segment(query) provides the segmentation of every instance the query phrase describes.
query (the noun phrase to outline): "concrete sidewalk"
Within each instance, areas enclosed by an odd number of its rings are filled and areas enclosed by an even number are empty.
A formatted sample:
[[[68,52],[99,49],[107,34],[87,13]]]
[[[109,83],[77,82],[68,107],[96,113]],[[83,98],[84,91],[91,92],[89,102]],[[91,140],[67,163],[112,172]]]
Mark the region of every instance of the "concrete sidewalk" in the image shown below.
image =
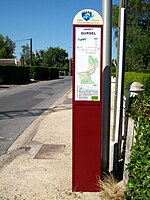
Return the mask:
[[[61,200],[63,199],[68,200],[72,199],[91,200],[101,200],[99,193],[72,193],[72,123],[72,103],[71,105],[72,94],[70,90],[66,95],[62,98],[46,112],[32,123],[22,134],[10,148],[7,154],[0,157],[0,199],[5,200]]]

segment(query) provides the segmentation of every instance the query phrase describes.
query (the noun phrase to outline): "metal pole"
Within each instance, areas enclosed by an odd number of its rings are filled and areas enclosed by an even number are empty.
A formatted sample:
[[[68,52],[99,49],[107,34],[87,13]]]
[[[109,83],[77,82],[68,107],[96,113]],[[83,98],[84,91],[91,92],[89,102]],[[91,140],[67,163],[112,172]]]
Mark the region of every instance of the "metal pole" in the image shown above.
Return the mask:
[[[118,142],[119,130],[121,116],[122,110],[123,88],[123,81],[124,65],[124,55],[125,53],[124,48],[125,50],[124,45],[125,45],[124,42],[124,28],[125,12],[125,8],[121,8],[121,19],[120,36],[120,48],[119,53],[120,51],[119,62],[119,66],[118,81],[118,85],[117,89],[118,87],[117,96],[117,106],[116,119],[115,136],[115,141]]]
[[[119,160],[121,155],[121,151],[122,135],[122,126],[123,102],[123,98],[124,84],[124,80],[125,62],[125,51],[126,33],[126,10],[127,0],[126,2],[122,1],[121,10],[120,28],[120,41],[119,50],[120,54],[119,59],[119,64],[118,79],[118,83],[117,100],[116,118],[115,131],[115,141],[118,145],[117,144],[118,148],[117,150],[118,154],[118,158],[117,159]]]
[[[70,47],[69,58],[69,76],[71,76],[71,48],[73,47]]]
[[[114,105],[115,103],[114,108],[114,121],[113,136],[113,141],[115,141],[115,135],[116,119],[116,114],[117,110],[116,112],[117,106],[117,95],[118,87],[117,89],[118,85],[118,77],[119,67],[119,63],[120,49],[119,50],[120,44],[120,26],[121,14],[122,0],[120,0],[119,11],[118,26],[118,34],[117,49],[117,62],[116,73],[116,77],[115,92],[115,101]]]
[[[102,89],[102,115],[102,161],[101,159],[102,174],[103,172],[107,173],[109,168],[109,155],[110,135],[110,103],[111,79],[111,60],[112,36],[112,0],[103,0],[102,3],[102,14],[104,23],[103,30],[103,77],[102,84],[103,82]]]
[[[30,66],[32,66],[32,38],[30,38]]]
[[[71,58],[69,58],[69,76],[71,76]]]

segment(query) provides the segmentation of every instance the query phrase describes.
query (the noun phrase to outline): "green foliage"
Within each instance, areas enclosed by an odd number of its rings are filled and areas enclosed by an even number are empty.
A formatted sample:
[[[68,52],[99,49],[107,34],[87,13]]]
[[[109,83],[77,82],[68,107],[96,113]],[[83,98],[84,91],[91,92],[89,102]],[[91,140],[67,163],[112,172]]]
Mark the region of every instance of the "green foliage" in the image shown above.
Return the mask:
[[[149,91],[144,92],[142,94],[138,95],[135,97],[130,98],[130,107],[128,112],[130,113],[130,116],[134,118],[137,123],[139,119],[144,119],[142,118],[146,119],[144,118],[150,119],[150,95]]]
[[[56,68],[56,65],[59,69],[63,67],[66,63],[67,61],[68,63],[68,54],[64,49],[57,47],[51,47],[46,50],[48,51],[45,51],[44,55],[44,59],[45,65],[46,63],[49,67],[53,67],[55,66]]]
[[[118,25],[119,11],[119,6],[115,4],[115,5],[112,6],[112,24],[113,28],[115,31],[115,37],[118,37]]]
[[[140,71],[144,69],[150,69],[149,60],[150,62],[150,39],[149,35],[150,21],[150,3],[146,0],[130,0],[128,1],[127,12],[127,54],[126,52],[127,58],[127,62],[128,64],[133,67],[129,70]]]
[[[43,59],[44,61],[44,50],[40,50],[39,53],[37,50],[35,54],[32,54],[32,65],[35,66],[44,66]]]
[[[145,91],[146,91],[150,92],[150,76],[145,80],[144,87],[145,87]]]
[[[23,83],[27,83],[31,80],[30,79],[29,75],[30,67],[18,66],[16,66],[16,72],[14,77],[14,81],[17,81],[15,82],[20,84]]]
[[[32,66],[30,69],[30,78],[34,79],[35,80],[45,80],[54,79],[58,79],[59,77],[59,69],[57,68],[51,68],[44,66]]]
[[[49,80],[50,78],[50,71],[48,67],[36,66],[32,66],[30,69],[30,77],[35,80]]]
[[[0,56],[1,60],[3,58],[14,58],[13,54],[15,49],[15,44],[8,36],[4,37],[1,33],[0,36]]]
[[[0,68],[0,76],[1,84],[8,84],[9,79],[11,82],[11,71],[13,74],[13,70],[15,69],[15,66],[6,66],[8,65],[4,66],[6,65],[1,65]]]
[[[149,69],[150,71],[150,62],[149,64],[150,58],[150,39],[149,35],[146,30],[143,30],[137,26],[136,28],[133,24],[133,26],[127,26],[127,38],[126,42],[127,47],[126,56],[126,70],[129,71],[135,71],[139,72],[145,70],[145,69]]]
[[[46,66],[54,68],[59,68],[62,72],[62,68],[64,68],[68,67],[69,62],[68,58],[68,54],[64,49],[57,47],[51,47],[46,50],[46,51],[44,50],[36,51],[35,55],[32,51],[32,66]],[[29,45],[28,44],[24,46],[22,46],[21,60],[21,64],[27,66],[31,64],[31,54]]]
[[[50,79],[58,79],[59,77],[59,69],[57,68],[50,68]]]
[[[38,66],[46,66],[45,59],[45,50],[39,50],[39,53],[37,50],[34,57],[36,58],[33,60],[33,65]]]
[[[5,65],[1,66],[0,67],[0,76],[1,84],[18,84],[25,83],[29,82],[29,69],[28,67],[18,66],[20,67],[16,66],[10,66],[12,65],[3,66]]]
[[[124,89],[125,91],[127,87],[130,83],[134,82],[138,82],[144,85],[144,88],[146,91],[150,89],[150,73],[146,74],[147,73],[143,73],[129,72],[125,72],[124,85]]]
[[[146,69],[150,69],[150,62],[149,64],[150,58],[150,31],[149,33],[150,25],[150,5],[149,1],[145,0],[128,0],[127,9],[126,7],[127,18],[126,39],[126,71],[133,71],[140,72]],[[117,5],[113,5],[113,27],[115,30],[115,36],[118,37],[118,30],[119,10],[119,6]]]
[[[131,200],[129,199],[138,200],[149,200],[150,198],[150,173],[149,175],[150,167],[150,156],[149,152],[150,148],[150,99],[150,93],[148,92],[144,92],[144,93],[135,97],[131,99],[131,103],[129,112],[132,118],[134,119],[136,127],[135,130],[136,130],[136,134],[135,138],[136,140],[134,145],[131,149],[132,153],[130,157],[130,162],[127,166],[127,169],[129,173],[129,178],[126,189],[126,199]]]
[[[112,60],[111,67],[111,74],[114,78],[116,76],[117,66],[116,62],[118,62],[116,60]]]
[[[22,51],[20,60],[22,65],[29,66],[30,64],[30,56],[31,58],[30,53],[30,48],[28,44],[23,46],[22,47]]]
[[[40,80],[44,80],[55,79],[59,78],[59,69],[57,68],[52,68],[40,66],[34,66],[30,67],[26,66],[5,65],[1,65],[0,68],[0,84],[18,84],[27,83],[31,80],[29,79]]]
[[[64,67],[60,69],[61,75],[65,75],[63,74],[68,75],[69,72],[68,65],[64,66]]]

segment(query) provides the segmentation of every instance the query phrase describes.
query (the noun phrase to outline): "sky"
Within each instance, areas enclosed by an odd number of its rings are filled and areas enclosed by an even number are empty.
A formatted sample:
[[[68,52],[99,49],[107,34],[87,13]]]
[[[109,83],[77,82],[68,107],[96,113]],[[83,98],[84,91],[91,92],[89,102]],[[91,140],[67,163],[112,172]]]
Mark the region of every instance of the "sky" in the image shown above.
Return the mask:
[[[80,11],[84,9],[90,9],[94,10],[98,12],[102,15],[102,0],[0,0],[0,32],[4,37],[8,35],[11,40],[16,42],[16,46],[15,55],[19,59],[21,51],[21,46],[24,45],[29,44],[29,39],[32,38],[33,44],[33,52],[41,50],[46,50],[50,47],[59,47],[65,49],[71,57],[72,37],[72,24],[74,16]],[[116,53],[115,40],[112,36],[112,58],[116,58]],[[117,3],[118,4],[120,0],[112,0],[113,4]]]

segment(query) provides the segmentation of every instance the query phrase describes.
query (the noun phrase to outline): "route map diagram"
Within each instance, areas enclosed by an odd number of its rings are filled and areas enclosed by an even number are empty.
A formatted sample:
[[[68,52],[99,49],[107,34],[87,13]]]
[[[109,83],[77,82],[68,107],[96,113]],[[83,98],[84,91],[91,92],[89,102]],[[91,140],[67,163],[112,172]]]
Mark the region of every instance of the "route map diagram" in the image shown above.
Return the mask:
[[[97,58],[92,58],[94,57],[90,55],[89,57],[88,55],[88,67],[87,71],[79,72],[78,73],[81,85],[82,84],[96,84],[93,79],[93,82],[92,79],[91,75],[95,73],[95,72],[98,67],[98,62]]]
[[[100,29],[98,28],[81,27],[77,27],[76,30],[76,40],[75,49],[76,53],[75,66],[75,74],[76,72],[75,78],[76,76],[75,85],[75,99],[78,100],[89,100],[96,101],[100,100]]]
[[[83,46],[79,46],[77,47],[79,51],[80,51],[84,52],[85,50],[85,53],[93,54],[97,53],[95,52],[99,50],[99,48],[96,40],[98,39],[96,38],[94,38],[95,42],[95,45],[93,46],[88,46],[84,48]],[[83,40],[87,40],[87,38],[83,38],[82,40],[81,38],[81,42]]]

